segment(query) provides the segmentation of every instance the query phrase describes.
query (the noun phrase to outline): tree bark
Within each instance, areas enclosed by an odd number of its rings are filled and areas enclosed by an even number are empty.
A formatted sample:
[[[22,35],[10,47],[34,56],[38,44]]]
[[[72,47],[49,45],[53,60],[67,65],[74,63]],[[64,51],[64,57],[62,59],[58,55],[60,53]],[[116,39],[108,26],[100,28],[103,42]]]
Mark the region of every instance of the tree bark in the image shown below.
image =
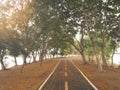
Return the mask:
[[[85,57],[84,52],[79,53],[81,54],[83,60],[83,64],[87,64],[86,58]]]
[[[14,56],[15,64],[16,67],[17,65],[17,61],[16,56]]]
[[[0,60],[2,68],[2,70],[6,70],[6,68],[4,64],[3,59],[4,56],[1,56],[1,60]]]
[[[107,66],[107,63],[105,57],[104,45],[102,48],[102,58],[103,66]]]
[[[83,35],[84,37],[83,32],[84,31],[81,31],[82,35],[82,36],[79,42],[81,43],[79,43],[80,51],[82,56],[83,62],[83,64],[87,64],[86,57],[85,59],[84,49],[83,44],[84,46],[83,39]]]
[[[81,46],[81,45],[79,45],[80,46],[80,49],[79,48],[77,48],[77,46],[74,45],[74,43],[71,42],[69,42],[81,54],[82,57],[82,60],[83,60],[83,64],[87,64],[86,58],[85,58],[84,52]],[[81,49],[81,50],[80,50]]]
[[[6,68],[4,64],[3,58],[5,54],[5,50],[4,50],[0,52],[1,53],[0,56],[0,60],[2,68],[2,70],[6,70]]]
[[[98,58],[96,47],[92,36],[90,35],[90,31],[88,29],[88,33],[91,43],[94,53],[97,63],[99,72],[100,71],[103,71],[103,68]]]
[[[27,64],[26,60],[27,56],[24,55],[23,60],[23,64],[21,68],[20,72],[23,73],[24,65]]]
[[[32,51],[33,60],[35,63],[36,60],[35,53],[36,52]]]
[[[44,55],[43,57],[43,52],[41,52],[39,57],[40,59],[39,58],[40,62],[40,67],[42,65],[43,59]]]
[[[105,57],[105,36],[103,31],[101,29],[101,34],[102,38],[101,36],[102,40],[102,58],[103,66],[107,66],[107,63]]]
[[[91,58],[90,55],[88,56],[89,62],[91,62]]]

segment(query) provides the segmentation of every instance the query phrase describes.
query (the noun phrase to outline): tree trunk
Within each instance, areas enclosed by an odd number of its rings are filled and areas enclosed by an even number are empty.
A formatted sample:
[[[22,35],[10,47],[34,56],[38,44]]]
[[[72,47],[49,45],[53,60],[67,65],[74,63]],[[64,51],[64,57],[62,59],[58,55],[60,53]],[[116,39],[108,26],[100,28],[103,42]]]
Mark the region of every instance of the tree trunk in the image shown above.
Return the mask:
[[[94,52],[95,56],[96,56],[96,60],[98,65],[98,69],[99,71],[103,71],[103,68],[98,58],[97,52],[95,47],[93,47],[94,49],[93,48]]]
[[[24,55],[23,60],[23,64],[21,69],[20,72],[23,73],[24,65],[27,64],[26,60],[27,56]]]
[[[43,57],[43,52],[41,52],[39,57],[40,59],[39,58],[40,62],[40,65],[42,65],[43,59],[44,55]]]
[[[81,45],[83,44],[79,44],[80,48],[81,49],[77,48],[78,47],[74,45],[74,43],[69,42],[81,55],[82,56],[83,64],[87,64],[87,63],[84,53],[83,47]]]
[[[90,35],[90,31],[88,29],[88,33],[91,43],[94,53],[97,63],[99,72],[100,71],[103,71],[103,68],[98,58],[96,47],[92,36]]]
[[[39,62],[41,57],[40,53],[39,52]]]
[[[29,61],[29,65],[32,61],[32,60],[31,56],[29,56],[30,60]]]
[[[40,60],[42,63],[42,61],[44,57],[43,53],[41,53],[40,56]]]
[[[85,57],[84,52],[80,52],[81,56],[82,56],[83,64],[87,64],[86,58]]]
[[[102,38],[101,36],[102,40],[102,58],[103,66],[107,66],[107,63],[105,57],[105,36],[103,31],[101,29],[101,34]]]
[[[17,61],[16,56],[14,56],[15,64],[16,67],[17,65]]]
[[[99,71],[103,71],[103,68],[100,62],[98,57],[96,48],[92,40],[92,45],[95,56],[97,62],[98,68]]]
[[[42,62],[43,56],[43,51],[40,51],[38,52],[39,56],[39,61]]]
[[[32,52],[33,60],[35,63],[36,59],[35,54],[33,50]]]
[[[0,52],[1,53],[0,56],[0,63],[1,61],[2,70],[6,70],[5,64],[4,63],[3,58],[5,54],[5,50],[4,50]]]
[[[52,58],[55,58],[55,54],[51,55],[54,57]]]
[[[81,37],[79,41],[80,43],[79,42],[80,52],[83,60],[83,64],[87,64],[87,63],[84,52],[84,46],[83,48],[84,45],[83,40],[84,34],[82,30],[81,31]]]
[[[103,66],[107,66],[107,63],[105,57],[104,46],[102,48],[102,58]]]
[[[88,56],[89,62],[91,62],[91,58],[90,55]]]
[[[2,70],[6,70],[6,68],[4,64],[3,59],[4,56],[0,55],[2,56],[0,58],[1,58],[0,63],[1,61]]]
[[[111,60],[111,67],[113,67],[113,57],[115,53],[115,49],[114,48],[112,53]]]

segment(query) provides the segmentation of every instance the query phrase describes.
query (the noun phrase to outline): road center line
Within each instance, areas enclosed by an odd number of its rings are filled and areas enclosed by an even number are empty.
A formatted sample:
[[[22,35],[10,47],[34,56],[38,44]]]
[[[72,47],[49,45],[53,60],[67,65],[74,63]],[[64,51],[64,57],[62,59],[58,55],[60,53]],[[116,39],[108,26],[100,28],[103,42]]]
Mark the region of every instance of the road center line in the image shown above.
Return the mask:
[[[42,84],[38,89],[39,90],[41,90],[46,83],[53,74],[60,63],[62,61],[60,60],[54,68],[52,72],[50,74]]]
[[[65,71],[67,71],[67,67],[66,62],[65,60]]]
[[[66,71],[65,73],[65,77],[69,76],[68,75]]]
[[[68,90],[68,83],[69,82],[65,81],[65,90]]]
[[[67,67],[65,65],[65,71],[67,71]]]

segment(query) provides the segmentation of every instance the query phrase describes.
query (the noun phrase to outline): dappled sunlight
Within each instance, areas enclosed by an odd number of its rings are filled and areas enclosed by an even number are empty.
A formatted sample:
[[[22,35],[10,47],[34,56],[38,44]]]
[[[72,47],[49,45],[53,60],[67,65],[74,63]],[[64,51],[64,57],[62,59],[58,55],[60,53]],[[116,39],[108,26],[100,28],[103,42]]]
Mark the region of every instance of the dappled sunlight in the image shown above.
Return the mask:
[[[11,56],[7,55],[5,55],[3,59],[4,63],[6,67],[6,68],[10,68],[14,66],[15,65],[14,60],[15,59]]]
[[[0,0],[0,4],[3,4],[1,5],[7,4],[5,3],[9,0]]]
[[[9,55],[5,55],[3,60],[6,67],[6,68],[10,68],[14,66],[15,66],[15,61],[14,57]],[[20,56],[16,57],[17,63],[17,65],[23,65],[23,56],[22,55],[18,55]],[[32,63],[33,61],[33,57],[31,56],[29,57],[27,57],[26,60],[27,63]],[[39,61],[39,56],[37,54],[36,58],[36,61]],[[2,69],[1,64],[0,62],[0,71]]]
[[[113,57],[114,63],[119,65],[120,63],[120,55],[119,54],[115,54]]]
[[[15,61],[14,57],[9,55],[5,55],[3,60],[6,68],[10,68],[14,66],[15,66]],[[17,65],[23,65],[23,58],[24,57],[21,56],[17,57]],[[1,67],[1,63],[0,66],[0,71],[2,68]]]
[[[120,47],[118,48],[117,49],[113,57],[113,62],[116,64],[120,65]]]
[[[27,19],[30,18],[30,13],[29,8],[30,8],[28,4],[33,0],[0,0],[0,18],[1,18],[0,22],[0,26],[5,27],[5,26],[10,29],[11,28],[13,28],[13,25],[15,29],[17,27],[14,25],[18,24],[19,24],[19,25],[24,23],[29,20]],[[27,14],[27,17],[24,16]]]
[[[24,57],[21,56],[17,57],[17,63],[18,65],[22,65],[23,63],[23,58]]]

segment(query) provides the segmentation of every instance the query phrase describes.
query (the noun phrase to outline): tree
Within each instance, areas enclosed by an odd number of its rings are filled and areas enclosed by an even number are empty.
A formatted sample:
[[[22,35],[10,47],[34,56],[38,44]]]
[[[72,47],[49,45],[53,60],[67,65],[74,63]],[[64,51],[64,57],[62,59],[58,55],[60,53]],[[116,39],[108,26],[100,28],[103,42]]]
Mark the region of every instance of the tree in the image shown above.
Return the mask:
[[[2,66],[2,70],[6,70],[6,68],[4,64],[3,58],[6,53],[7,47],[7,43],[5,39],[5,41],[1,40],[3,41],[0,41],[0,61]]]
[[[17,65],[17,61],[16,57],[19,55],[20,55],[22,47],[20,45],[18,41],[20,40],[16,40],[12,39],[11,41],[10,39],[9,51],[10,51],[10,55],[14,56],[15,62],[16,67]]]
[[[7,49],[15,56],[16,56],[21,53],[24,55],[24,63],[22,67],[22,69],[25,63],[26,65],[26,57],[32,52],[34,58],[35,56],[35,52],[39,52],[41,61],[43,59],[45,55],[51,51],[53,55],[58,53],[63,55],[67,53],[70,53],[71,47],[72,46],[80,53],[83,59],[83,63],[87,63],[86,57],[86,54],[91,55],[95,54],[99,71],[103,71],[102,65],[100,62],[99,56],[101,55],[102,59],[103,65],[107,65],[107,58],[110,54],[112,50],[110,49],[114,49],[115,51],[116,44],[115,47],[110,47],[110,42],[114,41],[115,42],[120,39],[120,31],[119,33],[120,25],[120,17],[119,10],[120,12],[119,4],[119,0],[111,0],[107,1],[99,0],[91,0],[93,1],[87,0],[78,0],[80,1],[74,0],[56,0],[58,1],[52,0],[37,0],[33,1],[29,0],[24,0],[24,3],[20,2],[19,3],[19,7],[13,4],[13,1],[7,0],[10,1],[5,4],[7,5],[3,5],[2,4],[3,8],[0,8],[1,12],[0,13],[0,17],[2,21],[1,23],[0,21],[0,34],[1,32],[0,40],[7,46],[3,47],[2,42],[1,46],[1,55],[4,49],[5,52]],[[78,32],[81,37],[78,39],[74,38]],[[86,40],[85,36],[89,37],[89,40]],[[5,30],[8,33],[4,33]],[[90,41],[87,44],[86,41]],[[7,42],[10,40],[12,42]],[[12,9],[12,13],[11,11],[10,9]],[[92,54],[89,53],[91,52]]]
[[[113,40],[111,40],[111,46],[110,44],[112,51],[111,62],[111,66],[113,66],[113,57],[115,53],[117,45],[117,43]]]
[[[7,0],[8,1],[4,2],[6,4],[3,4],[3,2],[1,2],[0,13],[0,56],[1,60],[0,60],[4,71],[4,69],[6,69],[4,65],[3,58],[4,56],[7,52],[9,48],[10,44],[10,40],[15,36],[14,33],[16,31],[13,30],[10,18],[11,15],[13,14],[15,6],[13,3],[15,1]]]

